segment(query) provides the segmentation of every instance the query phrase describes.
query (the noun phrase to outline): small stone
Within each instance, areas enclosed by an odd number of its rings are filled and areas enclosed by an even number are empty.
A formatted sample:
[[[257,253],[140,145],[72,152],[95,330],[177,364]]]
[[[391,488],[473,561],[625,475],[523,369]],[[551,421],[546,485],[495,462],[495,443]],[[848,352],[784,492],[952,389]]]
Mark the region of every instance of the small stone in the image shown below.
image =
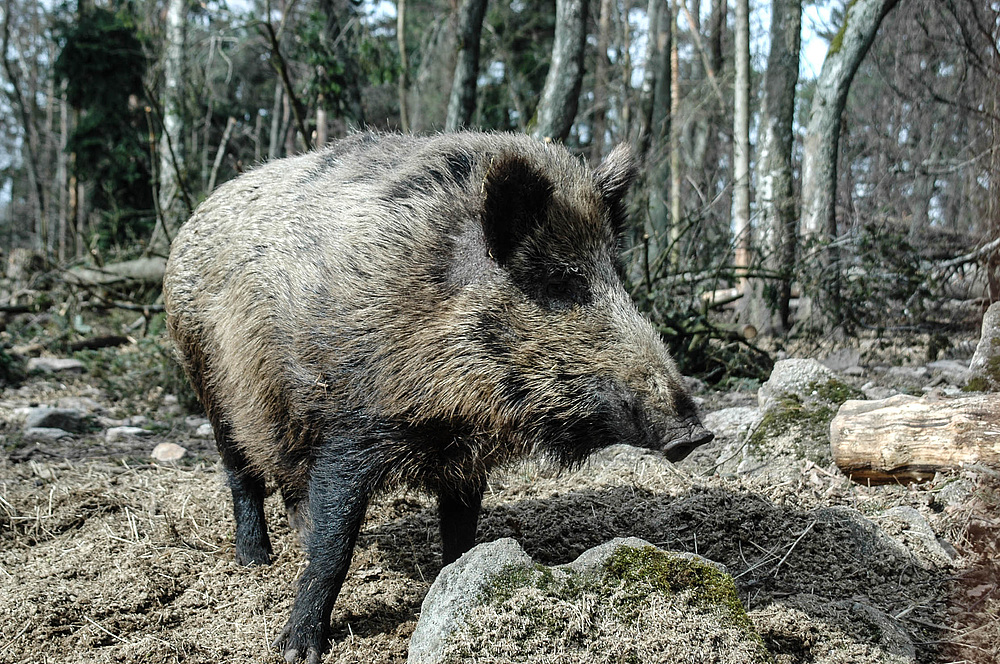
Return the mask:
[[[108,429],[105,434],[105,440],[109,443],[125,441],[147,436],[152,435],[153,432],[138,427],[130,426],[121,426]]]
[[[25,442],[42,443],[53,443],[67,439],[72,438],[72,433],[59,428],[43,427],[34,427],[26,429],[23,433],[23,439]]]
[[[844,372],[848,369],[858,365],[862,356],[858,349],[844,348],[833,352],[820,362],[829,369],[835,372]]]
[[[148,417],[141,415],[134,415],[129,418],[129,425],[134,427],[138,427],[143,425],[148,422]]]
[[[204,424],[208,423],[208,419],[203,417],[192,415],[188,415],[184,421],[186,426],[192,429],[196,430]]]
[[[36,407],[27,410],[25,425],[25,429],[38,428],[54,428],[77,433],[83,432],[86,427],[86,422],[82,413],[76,409],[53,408],[46,406]]]
[[[100,403],[90,397],[82,396],[73,396],[59,398],[56,405],[60,408],[77,410],[83,412],[98,412],[104,409]]]
[[[41,357],[39,358],[30,358],[27,364],[27,370],[29,373],[34,372],[51,373],[64,372],[83,372],[86,368],[82,361],[70,358],[53,358]]]
[[[154,447],[151,454],[152,458],[160,462],[177,461],[186,455],[187,451],[186,449],[174,443],[160,443]]]
[[[212,427],[210,423],[207,422],[200,425],[192,436],[196,438],[207,439],[214,437],[214,432]]]

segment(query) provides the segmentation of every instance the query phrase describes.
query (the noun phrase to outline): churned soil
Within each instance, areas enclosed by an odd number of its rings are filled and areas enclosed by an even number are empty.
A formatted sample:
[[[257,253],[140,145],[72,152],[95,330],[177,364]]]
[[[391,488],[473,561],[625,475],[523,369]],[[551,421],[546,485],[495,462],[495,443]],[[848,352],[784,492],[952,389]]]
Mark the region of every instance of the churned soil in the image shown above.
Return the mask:
[[[915,487],[862,487],[851,484],[833,468],[800,462],[796,479],[779,484],[714,475],[709,453],[673,466],[649,452],[614,446],[581,468],[563,472],[538,462],[524,463],[494,477],[486,498],[478,539],[513,537],[541,564],[569,563],[586,549],[620,536],[637,536],[668,550],[694,552],[725,565],[735,579],[740,598],[776,662],[999,662],[998,494],[989,471],[980,469]],[[305,559],[276,493],[265,503],[275,555],[270,567],[242,568],[234,562],[230,497],[211,446],[189,440],[182,426],[162,425],[154,437],[108,447],[98,433],[30,454],[13,444],[16,426],[7,426],[6,453],[0,467],[0,663],[157,663],[281,662],[279,654],[269,646],[287,618]],[[434,502],[420,493],[402,491],[380,496],[372,505],[347,579],[332,616],[332,645],[323,662],[403,662],[425,593],[441,568]],[[884,515],[894,506],[915,510],[946,545],[921,547],[916,535]],[[176,463],[152,463],[148,453],[154,443],[172,439],[193,452]],[[48,385],[49,392],[29,400],[51,402],[81,385]],[[960,483],[965,499],[947,504],[941,496]],[[932,553],[944,547],[955,555],[944,560]],[[11,421],[12,402],[1,416]]]

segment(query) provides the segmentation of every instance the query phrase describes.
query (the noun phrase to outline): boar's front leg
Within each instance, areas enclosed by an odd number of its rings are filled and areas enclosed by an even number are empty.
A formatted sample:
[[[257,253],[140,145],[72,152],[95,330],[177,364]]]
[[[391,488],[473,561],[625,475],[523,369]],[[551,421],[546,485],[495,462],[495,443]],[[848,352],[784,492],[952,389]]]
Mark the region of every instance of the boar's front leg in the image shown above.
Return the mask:
[[[347,573],[368,503],[382,477],[379,461],[374,456],[350,449],[348,445],[327,445],[319,451],[310,474],[308,503],[312,526],[309,533],[306,547],[309,563],[299,580],[297,594],[289,620],[273,645],[281,649],[286,662],[295,662],[304,659],[310,664],[317,664],[327,645],[330,615]]]
[[[456,560],[474,545],[478,520],[483,493],[483,483],[476,482],[455,488],[443,488],[438,491],[440,526],[443,564],[447,565]]]

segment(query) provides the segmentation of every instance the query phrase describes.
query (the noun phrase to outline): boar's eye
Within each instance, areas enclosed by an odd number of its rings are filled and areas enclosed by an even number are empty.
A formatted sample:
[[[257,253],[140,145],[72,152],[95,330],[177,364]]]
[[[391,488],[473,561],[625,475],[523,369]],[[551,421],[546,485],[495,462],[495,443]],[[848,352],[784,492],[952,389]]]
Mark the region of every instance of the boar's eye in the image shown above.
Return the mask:
[[[586,304],[590,299],[589,288],[585,279],[580,275],[572,272],[564,274],[554,274],[542,279],[538,293],[542,304],[551,310],[561,310],[568,309],[576,305]]]

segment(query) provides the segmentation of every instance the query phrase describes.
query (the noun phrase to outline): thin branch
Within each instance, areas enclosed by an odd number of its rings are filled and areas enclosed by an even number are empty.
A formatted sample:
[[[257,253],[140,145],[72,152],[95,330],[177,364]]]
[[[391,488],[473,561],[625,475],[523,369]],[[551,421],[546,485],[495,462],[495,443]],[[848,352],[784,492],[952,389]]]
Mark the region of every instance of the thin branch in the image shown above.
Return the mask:
[[[293,113],[297,128],[308,151],[313,148],[311,138],[306,131],[301,103],[295,93],[289,76],[287,64],[281,53],[278,38],[273,26],[269,20],[257,24],[262,27],[268,38],[271,48],[271,65],[279,75]]]

